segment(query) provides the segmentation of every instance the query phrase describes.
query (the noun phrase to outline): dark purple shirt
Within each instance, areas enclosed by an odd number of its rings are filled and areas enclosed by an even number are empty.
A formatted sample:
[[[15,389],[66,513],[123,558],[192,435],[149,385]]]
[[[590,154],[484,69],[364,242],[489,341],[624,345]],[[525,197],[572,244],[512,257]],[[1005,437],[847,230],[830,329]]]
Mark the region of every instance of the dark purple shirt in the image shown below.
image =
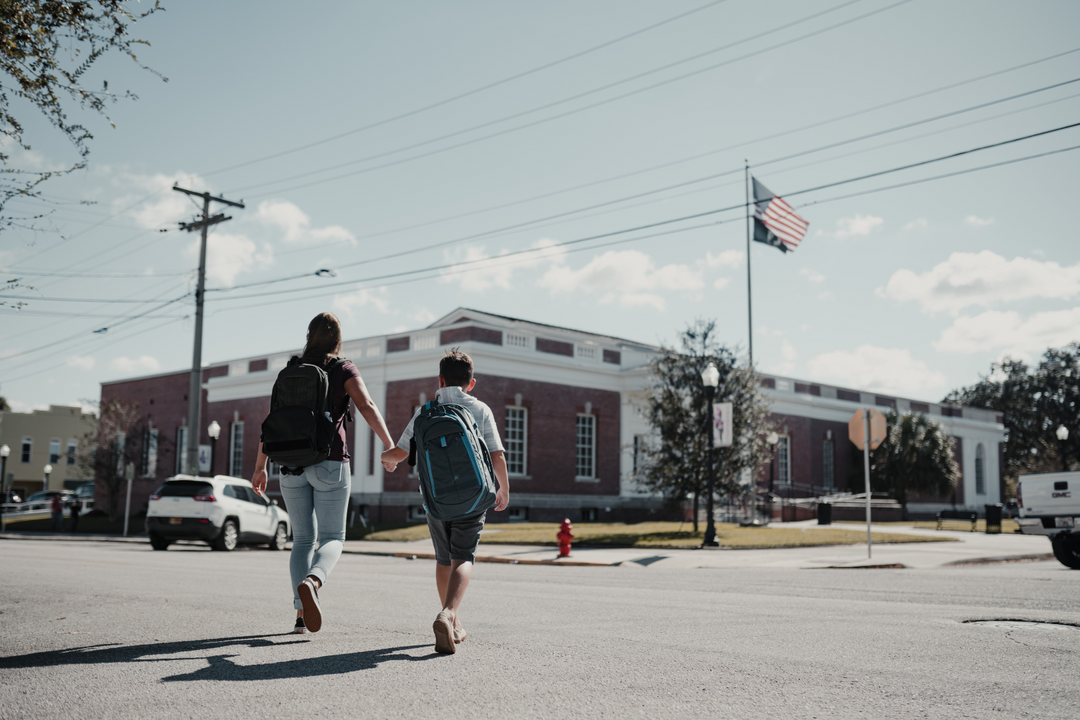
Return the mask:
[[[346,360],[327,375],[330,385],[334,422],[340,423],[338,433],[332,443],[328,460],[345,461],[351,458],[347,448],[346,429],[346,422],[341,420],[342,413],[350,408],[345,383],[353,377],[360,377],[359,371],[351,361]],[[301,360],[306,363],[318,365],[327,371],[328,364],[312,358],[305,357]]]

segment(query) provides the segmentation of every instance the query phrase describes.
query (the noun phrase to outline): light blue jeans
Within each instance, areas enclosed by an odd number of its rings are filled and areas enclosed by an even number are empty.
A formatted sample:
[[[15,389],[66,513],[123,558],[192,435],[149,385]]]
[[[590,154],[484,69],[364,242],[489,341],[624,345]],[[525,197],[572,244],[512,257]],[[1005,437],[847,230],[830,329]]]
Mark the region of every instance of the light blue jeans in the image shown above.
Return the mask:
[[[351,473],[347,462],[328,460],[306,468],[302,475],[281,475],[280,488],[292,523],[293,544],[290,559],[290,571],[295,609],[303,609],[296,588],[309,575],[317,577],[323,586],[340,556],[345,538],[346,517],[351,485]]]

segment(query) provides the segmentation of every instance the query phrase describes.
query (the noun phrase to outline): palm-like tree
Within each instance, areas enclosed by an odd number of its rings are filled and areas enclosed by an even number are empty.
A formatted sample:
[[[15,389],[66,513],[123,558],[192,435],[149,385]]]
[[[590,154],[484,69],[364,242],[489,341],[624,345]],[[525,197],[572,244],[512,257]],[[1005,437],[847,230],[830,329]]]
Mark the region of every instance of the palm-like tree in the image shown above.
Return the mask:
[[[887,437],[872,454],[871,486],[876,490],[889,492],[901,505],[906,520],[909,492],[938,495],[949,495],[959,482],[960,473],[953,454],[953,443],[938,424],[922,413],[899,413],[892,411],[887,414],[888,430]]]

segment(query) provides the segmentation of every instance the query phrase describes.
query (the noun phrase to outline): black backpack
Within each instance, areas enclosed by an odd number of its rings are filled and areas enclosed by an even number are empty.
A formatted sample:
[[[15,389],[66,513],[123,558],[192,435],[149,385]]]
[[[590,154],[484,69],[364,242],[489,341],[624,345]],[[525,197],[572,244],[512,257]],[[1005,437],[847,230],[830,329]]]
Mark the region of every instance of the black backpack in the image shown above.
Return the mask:
[[[349,398],[347,394],[340,415],[332,406],[330,377],[346,360],[342,358],[331,358],[326,371],[318,365],[302,362],[302,358],[294,356],[280,372],[273,387],[270,412],[263,422],[261,438],[264,452],[270,460],[280,465],[286,474],[298,474],[301,469],[324,461],[329,456],[331,445],[341,423],[349,420]],[[341,419],[335,422],[335,415]]]
[[[413,424],[414,433],[410,445],[409,465],[417,467],[426,512],[437,520],[452,521],[488,510],[496,504],[495,476],[488,450],[468,409],[457,404],[441,404],[436,400],[425,404]]]

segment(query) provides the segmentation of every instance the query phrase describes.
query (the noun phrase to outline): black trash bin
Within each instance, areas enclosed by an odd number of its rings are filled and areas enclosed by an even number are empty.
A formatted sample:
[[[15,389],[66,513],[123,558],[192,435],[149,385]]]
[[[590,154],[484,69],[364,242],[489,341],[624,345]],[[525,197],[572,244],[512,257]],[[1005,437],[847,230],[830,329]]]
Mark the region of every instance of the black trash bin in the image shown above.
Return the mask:
[[[832,505],[829,503],[817,503],[817,525],[831,525],[832,519]]]
[[[997,504],[985,504],[986,534],[1001,534],[1003,507],[1001,503]]]

